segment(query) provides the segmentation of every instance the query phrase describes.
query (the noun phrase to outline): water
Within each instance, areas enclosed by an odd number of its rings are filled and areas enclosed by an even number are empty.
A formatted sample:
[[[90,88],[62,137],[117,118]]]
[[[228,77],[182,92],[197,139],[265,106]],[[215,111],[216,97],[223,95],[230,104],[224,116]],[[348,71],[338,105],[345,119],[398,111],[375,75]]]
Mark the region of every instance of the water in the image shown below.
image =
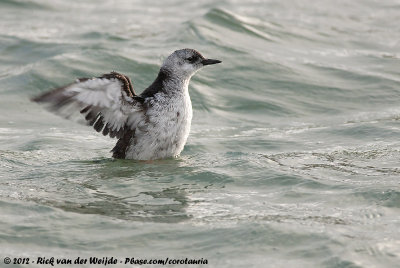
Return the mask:
[[[74,258],[79,257],[192,258],[209,260],[207,265],[191,267],[397,267],[400,260],[400,177],[400,107],[400,33],[398,1],[295,1],[210,1],[192,2],[172,0],[149,5],[139,1],[119,1],[3,0],[0,4],[0,220],[1,266],[5,257],[27,257],[35,261],[37,257]],[[194,111],[191,135],[180,158],[147,163],[112,159],[109,151],[116,142],[87,127],[56,117],[28,99],[33,96],[79,77],[96,76],[115,69],[132,77],[136,91],[140,92],[154,79],[162,60],[174,50],[185,47],[196,48],[207,57],[223,60],[223,64],[205,68],[192,79],[190,89]],[[28,267],[43,267],[31,263]]]

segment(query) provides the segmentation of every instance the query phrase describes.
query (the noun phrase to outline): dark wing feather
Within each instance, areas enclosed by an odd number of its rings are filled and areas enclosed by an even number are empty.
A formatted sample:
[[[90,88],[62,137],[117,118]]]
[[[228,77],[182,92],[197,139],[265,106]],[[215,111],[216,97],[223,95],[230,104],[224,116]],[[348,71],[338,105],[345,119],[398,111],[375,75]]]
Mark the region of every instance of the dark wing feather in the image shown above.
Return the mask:
[[[130,132],[135,129],[137,124],[145,120],[145,113],[142,99],[136,95],[131,82],[127,76],[114,72],[95,78],[81,78],[70,84],[45,93],[32,99],[33,101],[48,104],[48,108],[52,111],[66,118],[68,118],[74,114],[83,114],[85,119],[89,125],[93,126],[95,130],[111,137],[122,138],[127,131]]]

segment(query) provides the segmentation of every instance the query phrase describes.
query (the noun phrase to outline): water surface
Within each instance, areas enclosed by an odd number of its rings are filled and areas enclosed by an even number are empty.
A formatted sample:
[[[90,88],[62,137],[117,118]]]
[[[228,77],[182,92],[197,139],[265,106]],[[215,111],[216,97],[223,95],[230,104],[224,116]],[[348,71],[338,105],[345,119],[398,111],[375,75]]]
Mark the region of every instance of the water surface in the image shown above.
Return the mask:
[[[78,257],[103,256],[147,258],[208,258],[208,267],[279,267],[396,267],[400,260],[400,184],[400,123],[400,53],[400,4],[396,1],[295,1],[202,1],[198,3],[176,0],[163,1],[150,5],[137,1],[115,1],[7,0],[0,3],[0,187],[0,223],[1,263],[4,257]],[[116,142],[87,127],[56,117],[28,99],[33,96],[79,77],[95,76],[114,70],[131,76],[136,92],[141,92],[155,77],[162,60],[173,51],[185,47],[195,48],[207,57],[221,59],[224,63],[201,70],[191,81],[190,90],[194,111],[191,135],[180,158],[147,163],[112,159],[109,151]]]

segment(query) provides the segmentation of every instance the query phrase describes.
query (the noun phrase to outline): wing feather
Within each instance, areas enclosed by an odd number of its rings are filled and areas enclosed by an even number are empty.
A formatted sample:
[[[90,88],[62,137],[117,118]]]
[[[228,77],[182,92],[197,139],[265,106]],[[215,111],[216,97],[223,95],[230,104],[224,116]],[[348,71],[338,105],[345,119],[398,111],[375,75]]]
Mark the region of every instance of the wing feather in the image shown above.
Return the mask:
[[[134,130],[140,122],[145,120],[145,113],[142,100],[134,91],[130,79],[124,75],[114,72],[95,78],[82,78],[78,79],[73,83],[53,90],[31,99],[36,102],[48,104],[48,108],[52,111],[66,118],[70,118],[73,114],[83,114],[87,124],[92,126],[95,130],[111,137],[121,138],[128,131]]]

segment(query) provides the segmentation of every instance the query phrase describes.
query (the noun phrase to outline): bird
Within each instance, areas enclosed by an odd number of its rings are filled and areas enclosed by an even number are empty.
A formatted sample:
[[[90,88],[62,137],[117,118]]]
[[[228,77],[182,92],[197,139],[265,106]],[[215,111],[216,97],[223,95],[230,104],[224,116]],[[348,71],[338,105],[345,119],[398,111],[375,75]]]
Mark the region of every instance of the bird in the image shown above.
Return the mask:
[[[192,116],[192,105],[188,88],[191,77],[204,66],[221,63],[222,61],[203,57],[199,52],[193,49],[186,48],[175,51],[164,60],[154,81],[140,95],[136,94],[129,76],[113,71],[94,78],[78,78],[73,83],[54,89],[32,98],[34,102],[45,104],[49,110],[65,118],[70,118],[74,115],[82,114],[86,123],[105,136],[118,139],[115,146],[111,151],[114,159],[152,160],[178,157],[183,150],[190,132]]]

